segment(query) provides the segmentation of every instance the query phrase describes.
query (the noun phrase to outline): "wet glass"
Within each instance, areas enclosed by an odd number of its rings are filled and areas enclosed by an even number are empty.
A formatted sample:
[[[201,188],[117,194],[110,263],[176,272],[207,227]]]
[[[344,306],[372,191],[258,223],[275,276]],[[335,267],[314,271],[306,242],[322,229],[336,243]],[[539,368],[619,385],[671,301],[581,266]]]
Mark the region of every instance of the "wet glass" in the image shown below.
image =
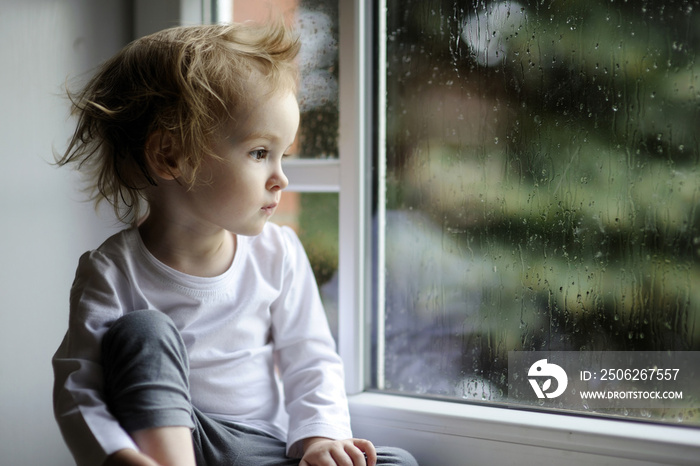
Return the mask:
[[[387,391],[495,404],[504,403],[508,392],[508,351],[700,351],[700,98],[700,1],[527,0],[498,2],[442,0],[387,0],[386,19],[386,169],[384,278],[383,354],[379,353],[377,386]],[[700,408],[677,411],[603,410],[600,414],[700,425]],[[586,412],[585,406],[560,406],[564,410]]]

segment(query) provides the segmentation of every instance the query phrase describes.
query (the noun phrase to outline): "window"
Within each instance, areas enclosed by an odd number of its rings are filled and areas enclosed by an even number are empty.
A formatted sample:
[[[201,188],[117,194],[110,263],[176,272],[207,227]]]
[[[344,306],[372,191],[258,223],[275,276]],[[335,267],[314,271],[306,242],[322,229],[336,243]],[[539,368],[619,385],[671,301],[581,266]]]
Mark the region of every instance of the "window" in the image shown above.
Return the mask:
[[[377,387],[387,391],[497,404],[509,402],[509,351],[700,351],[700,297],[696,285],[700,279],[700,164],[697,126],[700,113],[700,37],[695,33],[700,14],[698,1],[613,2],[608,0],[559,2],[388,0],[386,6],[386,83],[384,164],[386,172],[381,200],[383,292],[381,296]],[[585,399],[554,405],[556,409],[645,419],[676,424],[700,425],[698,400],[681,409],[590,409]],[[697,387],[684,396],[699,396]]]

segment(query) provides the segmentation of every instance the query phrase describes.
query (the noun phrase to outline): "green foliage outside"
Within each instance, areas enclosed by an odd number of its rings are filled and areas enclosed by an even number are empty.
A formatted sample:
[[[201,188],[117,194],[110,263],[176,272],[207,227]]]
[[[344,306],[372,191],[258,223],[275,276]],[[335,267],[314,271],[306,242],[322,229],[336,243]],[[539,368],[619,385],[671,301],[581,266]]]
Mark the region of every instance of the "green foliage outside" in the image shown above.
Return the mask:
[[[338,193],[301,193],[301,209],[299,215],[299,222],[300,228],[299,235],[313,268],[317,283],[321,286],[330,280],[337,270],[338,266],[338,249],[339,245],[338,224]]]

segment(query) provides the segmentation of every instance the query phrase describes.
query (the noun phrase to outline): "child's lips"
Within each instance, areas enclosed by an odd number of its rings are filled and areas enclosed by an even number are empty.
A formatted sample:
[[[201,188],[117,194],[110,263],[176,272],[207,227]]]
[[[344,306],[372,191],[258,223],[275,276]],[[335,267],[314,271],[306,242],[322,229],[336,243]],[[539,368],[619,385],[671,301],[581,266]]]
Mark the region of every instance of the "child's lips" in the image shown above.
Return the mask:
[[[265,206],[261,208],[265,213],[270,214],[274,213],[275,210],[278,205],[277,203],[273,203]]]

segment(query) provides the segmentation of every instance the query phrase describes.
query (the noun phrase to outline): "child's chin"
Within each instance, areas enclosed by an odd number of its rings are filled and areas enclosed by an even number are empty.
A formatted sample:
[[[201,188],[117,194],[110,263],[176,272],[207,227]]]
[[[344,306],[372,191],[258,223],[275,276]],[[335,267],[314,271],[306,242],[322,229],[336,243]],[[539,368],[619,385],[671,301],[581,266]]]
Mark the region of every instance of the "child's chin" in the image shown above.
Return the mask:
[[[251,227],[239,232],[236,233],[243,236],[256,236],[263,232],[264,227],[267,222],[265,222],[259,226],[253,227]]]

